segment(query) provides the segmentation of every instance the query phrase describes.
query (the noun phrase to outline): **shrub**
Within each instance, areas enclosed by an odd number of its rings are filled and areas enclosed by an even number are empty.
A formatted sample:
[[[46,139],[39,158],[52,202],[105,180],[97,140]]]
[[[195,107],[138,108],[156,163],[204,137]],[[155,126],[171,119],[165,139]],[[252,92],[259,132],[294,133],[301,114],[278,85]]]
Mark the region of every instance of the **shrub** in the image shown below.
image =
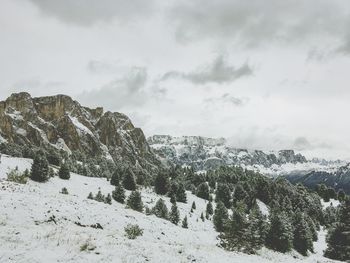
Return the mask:
[[[142,236],[143,234],[143,229],[142,229],[136,224],[129,224],[124,228],[125,234],[129,239],[135,239],[139,236]]]
[[[60,193],[64,194],[68,194],[68,191],[66,187],[63,187]]]
[[[21,174],[17,169],[12,169],[7,175],[7,180],[13,182],[22,184],[26,184],[28,179],[28,175],[27,177],[26,173]]]

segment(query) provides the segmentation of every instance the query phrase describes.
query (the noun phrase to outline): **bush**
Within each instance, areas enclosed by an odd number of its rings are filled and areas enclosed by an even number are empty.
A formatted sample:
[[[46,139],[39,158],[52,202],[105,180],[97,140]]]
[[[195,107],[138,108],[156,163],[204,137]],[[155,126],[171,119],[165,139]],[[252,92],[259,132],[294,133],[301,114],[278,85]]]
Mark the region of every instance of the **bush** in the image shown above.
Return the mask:
[[[7,180],[13,182],[22,184],[26,184],[28,180],[28,174],[26,173],[21,174],[17,169],[12,169],[7,175]]]
[[[59,171],[59,178],[66,180],[68,180],[70,177],[70,172],[69,168],[66,163],[63,163],[60,168]]]
[[[163,199],[159,199],[156,203],[152,210],[153,214],[154,214],[158,217],[166,219],[168,218],[168,210],[166,205]]]
[[[136,224],[129,224],[124,228],[125,234],[129,239],[135,239],[139,236],[142,236],[143,234],[143,230]]]
[[[116,189],[112,192],[112,196],[114,200],[118,202],[123,204],[125,200],[125,191],[121,184],[119,184],[114,188]]]
[[[31,174],[30,178],[34,181],[39,182],[44,182],[48,180],[49,178],[48,169],[49,171],[48,162],[44,154],[43,153],[39,153],[35,156],[31,169]]]
[[[143,205],[141,196],[140,192],[136,191],[133,191],[129,196],[127,200],[127,206],[132,209],[137,211],[142,212],[143,210]]]
[[[64,194],[68,194],[68,191],[66,187],[63,187],[60,193]]]

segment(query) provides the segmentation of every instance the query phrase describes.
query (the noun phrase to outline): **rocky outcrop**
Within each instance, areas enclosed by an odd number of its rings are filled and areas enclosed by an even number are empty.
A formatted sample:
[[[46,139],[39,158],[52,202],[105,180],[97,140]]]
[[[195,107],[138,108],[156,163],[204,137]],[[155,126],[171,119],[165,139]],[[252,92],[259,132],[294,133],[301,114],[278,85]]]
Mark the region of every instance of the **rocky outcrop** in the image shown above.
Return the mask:
[[[134,127],[131,121],[126,115],[115,112],[104,112],[102,107],[94,109],[82,106],[70,97],[63,95],[33,98],[27,92],[13,94],[4,101],[0,101],[0,134],[2,138],[9,142],[22,145],[33,145],[41,147],[49,147],[60,150],[64,150],[68,152],[79,151],[91,157],[99,156],[103,156],[116,162],[122,162],[134,166],[139,166],[148,170],[156,170],[160,162],[149,146],[141,129]]]
[[[188,165],[192,166],[197,170],[205,170],[218,168],[219,166],[226,165],[242,165],[251,166],[258,165],[264,167],[270,167],[274,165],[279,165],[289,163],[293,163],[294,164],[307,162],[306,158],[300,154],[295,154],[294,150],[284,150],[274,153],[268,153],[257,150],[249,151],[245,149],[240,149],[229,146],[224,138],[215,139],[196,136],[173,137],[168,135],[155,135],[148,138],[149,144],[160,157],[172,163],[180,165]]]

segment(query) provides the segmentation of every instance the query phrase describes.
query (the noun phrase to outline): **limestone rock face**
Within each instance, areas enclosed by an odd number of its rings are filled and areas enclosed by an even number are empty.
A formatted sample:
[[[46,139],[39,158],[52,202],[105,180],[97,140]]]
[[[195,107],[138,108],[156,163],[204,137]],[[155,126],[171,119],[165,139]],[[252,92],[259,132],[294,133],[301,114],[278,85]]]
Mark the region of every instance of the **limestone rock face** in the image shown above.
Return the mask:
[[[91,157],[98,156],[103,156],[116,162],[122,162],[134,166],[140,166],[145,169],[150,170],[155,170],[159,166],[160,162],[149,146],[141,129],[135,128],[130,119],[125,115],[120,113],[104,112],[102,107],[94,109],[82,106],[70,97],[65,95],[61,95],[33,98],[26,92],[13,94],[4,101],[0,101],[0,136],[7,141],[22,145],[33,145],[41,147],[49,147],[70,152],[73,151],[79,151]]]

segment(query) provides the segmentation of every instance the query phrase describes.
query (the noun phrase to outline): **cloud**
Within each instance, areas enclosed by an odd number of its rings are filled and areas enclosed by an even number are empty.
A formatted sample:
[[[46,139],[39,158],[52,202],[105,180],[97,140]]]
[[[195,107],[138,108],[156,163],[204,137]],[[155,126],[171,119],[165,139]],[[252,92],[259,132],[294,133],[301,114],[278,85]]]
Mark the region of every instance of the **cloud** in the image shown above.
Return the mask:
[[[228,0],[206,1],[194,0],[192,1],[178,1],[170,10],[169,18],[176,27],[175,32],[177,40],[183,43],[193,41],[210,40],[217,39],[235,42],[247,47],[254,47],[262,45],[268,46],[277,41],[288,43],[301,43],[307,40],[313,40],[319,44],[320,38],[327,37],[331,39],[335,37],[340,40],[344,40],[344,35],[348,30],[348,12],[350,5],[347,1],[309,0],[310,1],[299,0],[270,0],[266,1],[256,0],[247,1],[235,0]]]
[[[208,104],[216,104],[216,103],[220,104],[224,103],[229,104],[236,106],[243,106],[247,101],[247,99],[242,98],[238,98],[230,95],[229,93],[226,93],[222,95],[222,96],[214,98],[210,98],[204,99],[204,102]]]
[[[75,24],[81,26],[90,26],[98,22],[109,22],[115,19],[121,22],[129,21],[141,17],[143,17],[151,13],[153,9],[153,1],[133,0],[124,1],[122,0],[103,0],[103,1],[87,0],[29,0],[37,6],[44,15],[50,16],[54,17],[63,22],[71,24]]]
[[[230,83],[240,78],[245,76],[249,76],[253,74],[252,68],[246,63],[239,67],[235,67],[228,64],[222,54],[214,60],[212,64],[207,65],[194,71],[187,73],[179,71],[169,71],[163,75],[162,80],[163,81],[170,79],[183,79],[191,82],[194,84],[198,84],[215,83],[219,84]]]
[[[114,74],[118,72],[124,68],[117,62],[119,61],[111,61],[95,60],[91,60],[88,62],[87,69],[88,71],[93,74]]]
[[[114,110],[121,109],[127,106],[135,106],[143,104],[145,101],[145,93],[144,88],[147,82],[148,76],[146,68],[140,67],[132,67],[128,73],[124,76],[111,82],[104,86],[99,89],[95,89],[90,91],[86,91],[78,96],[82,102],[91,105],[97,106],[102,104],[109,109]]]

